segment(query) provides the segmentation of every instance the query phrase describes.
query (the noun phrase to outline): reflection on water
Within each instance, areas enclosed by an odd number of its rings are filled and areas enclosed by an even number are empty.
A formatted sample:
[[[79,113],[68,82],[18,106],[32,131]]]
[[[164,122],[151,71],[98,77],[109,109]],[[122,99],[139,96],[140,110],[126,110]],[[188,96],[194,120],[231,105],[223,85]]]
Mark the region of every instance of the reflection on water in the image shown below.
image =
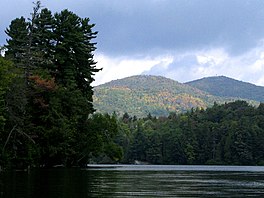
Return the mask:
[[[87,169],[56,169],[34,170],[29,173],[25,172],[15,172],[1,173],[0,178],[0,197],[54,197],[58,198],[81,197],[264,197],[264,167],[239,167],[217,166],[101,166],[99,167],[90,167]]]

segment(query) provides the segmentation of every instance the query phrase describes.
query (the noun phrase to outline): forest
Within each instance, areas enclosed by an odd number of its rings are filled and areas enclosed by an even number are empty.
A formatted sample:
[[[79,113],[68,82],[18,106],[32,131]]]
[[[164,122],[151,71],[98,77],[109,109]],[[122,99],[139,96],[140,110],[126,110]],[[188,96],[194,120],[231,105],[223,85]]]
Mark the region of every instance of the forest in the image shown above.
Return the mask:
[[[50,167],[55,165],[72,166],[83,166],[87,163],[90,156],[102,152],[106,149],[110,152],[111,148],[115,149],[115,145],[111,140],[116,132],[116,121],[109,115],[92,115],[95,111],[92,101],[93,91],[91,84],[94,80],[93,75],[101,69],[96,69],[96,64],[93,58],[93,53],[96,48],[94,41],[98,32],[93,31],[94,24],[90,23],[89,18],[81,18],[67,9],[53,15],[47,8],[43,8],[38,0],[35,4],[29,20],[23,17],[14,19],[6,30],[8,37],[7,43],[1,51],[0,64],[0,157],[0,166],[3,168],[7,167],[21,169],[28,167]]]
[[[194,109],[182,114],[171,113],[168,117],[161,117],[157,118],[150,115],[146,118],[138,119],[125,114],[118,122],[118,132],[115,142],[123,148],[124,154],[123,163],[134,163],[135,160],[151,164],[197,164],[201,165],[205,164],[230,165],[264,165],[264,159],[263,147],[264,137],[264,104],[261,103],[257,108],[250,105],[244,101],[237,101],[220,105],[215,103],[212,107],[205,109]]]
[[[94,40],[98,32],[92,30],[96,24],[91,24],[89,18],[81,18],[69,10],[65,10],[54,14],[46,8],[42,8],[38,0],[35,5],[29,19],[22,17],[14,19],[6,30],[8,37],[7,43],[1,50],[0,65],[0,168],[7,168],[24,169],[30,167],[53,167],[58,165],[67,167],[84,166],[89,163],[135,163],[135,161],[152,164],[221,164],[264,165],[264,104],[254,107],[243,101],[221,104],[216,103],[211,107],[206,109],[200,108],[192,109],[186,113],[172,113],[165,117],[154,117],[150,114],[143,119],[127,113],[120,117],[115,114],[98,114],[93,106],[93,88],[91,84],[94,80],[93,76],[102,69],[97,67],[92,55],[97,48]]]

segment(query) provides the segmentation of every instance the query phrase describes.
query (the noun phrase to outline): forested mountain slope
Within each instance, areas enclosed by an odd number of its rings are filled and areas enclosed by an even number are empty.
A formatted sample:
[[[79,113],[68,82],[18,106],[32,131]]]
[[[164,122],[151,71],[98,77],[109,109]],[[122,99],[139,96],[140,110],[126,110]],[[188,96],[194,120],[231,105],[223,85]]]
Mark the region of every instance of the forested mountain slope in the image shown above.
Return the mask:
[[[243,99],[255,100],[256,101],[263,102],[264,100],[264,87],[254,85],[254,84],[244,82],[223,76],[218,76],[216,77],[210,77],[204,78],[186,83],[186,84],[209,93],[216,96],[227,97],[237,97]]]
[[[149,114],[156,116],[165,116],[169,114],[169,112],[185,112],[193,108],[200,107],[205,108],[212,105],[215,102],[221,103],[234,100],[235,99],[228,99],[211,95],[198,89],[161,76],[157,76],[137,75],[139,76],[134,76],[112,81],[94,88],[94,106],[97,111],[103,113],[105,112],[110,113],[116,112],[119,116],[126,112],[130,115],[135,115],[139,117],[143,117]]]

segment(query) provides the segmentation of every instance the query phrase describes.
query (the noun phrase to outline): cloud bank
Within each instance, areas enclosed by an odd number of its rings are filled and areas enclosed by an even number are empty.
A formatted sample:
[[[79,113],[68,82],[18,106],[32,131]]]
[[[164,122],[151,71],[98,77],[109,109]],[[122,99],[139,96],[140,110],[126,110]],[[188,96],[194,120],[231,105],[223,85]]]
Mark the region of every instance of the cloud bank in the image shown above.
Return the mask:
[[[154,56],[146,59],[132,59],[122,58],[114,60],[103,55],[98,58],[98,66],[106,69],[95,76],[96,78],[95,85],[102,84],[113,79],[117,79],[139,74],[164,76],[183,83],[204,77],[224,75],[235,79],[253,83],[257,85],[264,86],[264,44],[261,45],[246,52],[246,53],[235,56],[229,54],[222,48],[214,48],[206,50],[198,50],[186,52],[185,53],[165,54],[158,57]]]
[[[94,30],[99,32],[97,39],[97,50],[95,55],[99,68],[105,68],[95,76],[95,85],[115,79],[138,74],[149,74],[162,75],[183,82],[207,76],[223,75],[264,86],[263,58],[264,20],[264,0],[216,0],[212,1],[196,0],[136,0],[130,1],[110,0],[80,0],[76,1],[68,0],[61,1],[57,0],[42,0],[42,5],[55,12],[68,9],[83,17],[89,17],[92,23],[96,24]],[[26,0],[2,0],[0,11],[1,22],[0,27],[0,45],[4,45],[6,37],[3,30],[9,25],[11,20],[22,15],[28,17],[32,9],[32,1]]]

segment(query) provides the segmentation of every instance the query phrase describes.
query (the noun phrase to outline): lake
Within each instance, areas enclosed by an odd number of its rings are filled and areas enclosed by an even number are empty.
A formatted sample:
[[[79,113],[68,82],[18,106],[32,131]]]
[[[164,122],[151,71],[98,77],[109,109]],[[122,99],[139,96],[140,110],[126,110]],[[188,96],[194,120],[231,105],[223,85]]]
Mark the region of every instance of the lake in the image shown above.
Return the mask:
[[[181,166],[159,165],[91,165],[86,169],[80,169],[76,168],[70,169],[63,168],[45,169],[35,169],[28,172],[20,171],[0,172],[0,197],[12,197],[27,198],[31,197],[60,198],[99,197],[192,197],[264,197],[264,167],[259,166]]]

